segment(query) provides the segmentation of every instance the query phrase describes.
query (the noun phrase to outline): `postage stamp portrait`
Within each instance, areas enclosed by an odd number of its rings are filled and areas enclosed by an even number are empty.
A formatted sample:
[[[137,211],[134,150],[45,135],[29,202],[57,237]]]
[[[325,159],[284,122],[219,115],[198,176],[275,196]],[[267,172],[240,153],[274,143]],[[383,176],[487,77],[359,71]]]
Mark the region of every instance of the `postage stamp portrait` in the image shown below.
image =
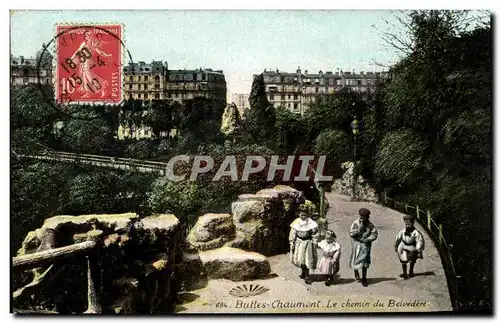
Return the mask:
[[[122,80],[121,76],[122,60],[122,53],[121,38],[123,34],[123,27],[117,23],[112,25],[56,25],[56,57],[55,88],[56,102],[65,103],[103,103],[108,104],[119,103],[122,99]]]

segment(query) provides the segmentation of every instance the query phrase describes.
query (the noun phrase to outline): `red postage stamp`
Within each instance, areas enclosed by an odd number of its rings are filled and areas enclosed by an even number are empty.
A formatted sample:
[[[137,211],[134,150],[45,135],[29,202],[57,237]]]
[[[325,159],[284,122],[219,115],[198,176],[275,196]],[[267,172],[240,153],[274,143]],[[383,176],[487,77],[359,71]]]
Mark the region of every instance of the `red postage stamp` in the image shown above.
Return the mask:
[[[120,24],[113,25],[56,25],[56,56],[55,89],[56,103],[91,103],[114,104],[120,103],[122,99],[122,44],[121,40],[123,31]]]

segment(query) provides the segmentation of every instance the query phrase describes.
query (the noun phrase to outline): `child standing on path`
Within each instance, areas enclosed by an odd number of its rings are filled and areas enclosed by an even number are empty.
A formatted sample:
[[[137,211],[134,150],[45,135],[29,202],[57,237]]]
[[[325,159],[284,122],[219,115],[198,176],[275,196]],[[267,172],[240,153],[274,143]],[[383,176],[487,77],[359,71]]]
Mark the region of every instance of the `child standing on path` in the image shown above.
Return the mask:
[[[336,242],[336,237],[335,233],[331,230],[327,230],[325,236],[326,239],[319,242],[318,247],[323,250],[323,254],[318,266],[319,271],[324,275],[327,276],[327,280],[325,281],[325,285],[329,286],[333,283],[334,275],[338,272],[340,268],[340,264],[341,248],[340,244]]]

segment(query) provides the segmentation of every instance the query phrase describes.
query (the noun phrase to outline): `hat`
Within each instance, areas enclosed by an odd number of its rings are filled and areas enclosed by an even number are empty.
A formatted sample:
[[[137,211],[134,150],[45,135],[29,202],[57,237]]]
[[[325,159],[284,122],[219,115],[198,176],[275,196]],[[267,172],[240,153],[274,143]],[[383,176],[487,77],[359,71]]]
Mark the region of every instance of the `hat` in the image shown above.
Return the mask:
[[[369,217],[371,213],[368,209],[364,208],[360,208],[358,212],[360,216]]]
[[[403,218],[404,221],[410,220],[411,221],[415,221],[414,217],[411,215],[404,215]]]

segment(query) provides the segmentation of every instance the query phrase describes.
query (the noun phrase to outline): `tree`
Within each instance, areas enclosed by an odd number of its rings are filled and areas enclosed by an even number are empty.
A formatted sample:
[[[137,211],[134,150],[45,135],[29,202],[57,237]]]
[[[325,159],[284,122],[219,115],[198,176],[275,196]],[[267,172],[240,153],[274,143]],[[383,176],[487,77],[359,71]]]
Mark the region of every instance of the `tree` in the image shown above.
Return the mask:
[[[184,181],[180,182],[173,182],[163,177],[159,177],[152,184],[151,191],[148,197],[148,204],[151,210],[156,213],[172,213],[178,217],[182,221],[186,221],[198,211],[204,203],[202,192],[196,184]]]
[[[380,90],[375,101],[374,110],[368,111],[367,125],[375,129],[367,131],[375,138],[382,138],[379,144],[372,141],[371,147],[376,147],[375,162],[371,165],[377,187],[387,190],[393,198],[432,210],[434,220],[445,228],[445,239],[461,252],[454,255],[456,269],[462,277],[460,292],[461,308],[469,310],[491,309],[491,257],[489,253],[491,240],[491,106],[491,65],[492,33],[489,25],[481,25],[471,30],[467,23],[467,13],[451,11],[413,11],[405,19],[407,30],[406,43],[401,39],[390,38],[405,49],[406,56],[390,69],[390,77]]]
[[[163,132],[170,133],[174,126],[174,120],[173,116],[174,110],[172,105],[165,101],[154,100],[148,105],[145,118],[145,125],[151,127],[153,133],[156,138],[160,138],[160,133]]]
[[[324,129],[335,129],[342,130],[347,132],[350,131],[350,126],[355,116],[362,120],[366,108],[366,104],[361,94],[348,89],[344,89],[332,94],[328,95],[320,99],[309,107],[305,113],[304,118],[304,122],[309,132],[309,138],[313,141]]]
[[[327,156],[329,161],[336,161],[340,163],[352,159],[351,153],[352,149],[352,144],[345,132],[337,130],[332,130],[328,129],[321,132],[319,136],[316,138],[314,151],[316,155],[322,155]]]
[[[277,148],[283,152],[288,153],[295,153],[300,150],[302,145],[307,138],[305,136],[305,128],[303,124],[303,120],[300,115],[293,113],[286,109],[281,107],[276,110],[275,139]]]
[[[250,109],[245,112],[245,117],[244,124],[254,142],[261,142],[269,140],[274,132],[274,127],[276,119],[276,112],[273,106],[268,102],[264,81],[262,73],[254,78],[252,85],[251,92],[249,97]]]

